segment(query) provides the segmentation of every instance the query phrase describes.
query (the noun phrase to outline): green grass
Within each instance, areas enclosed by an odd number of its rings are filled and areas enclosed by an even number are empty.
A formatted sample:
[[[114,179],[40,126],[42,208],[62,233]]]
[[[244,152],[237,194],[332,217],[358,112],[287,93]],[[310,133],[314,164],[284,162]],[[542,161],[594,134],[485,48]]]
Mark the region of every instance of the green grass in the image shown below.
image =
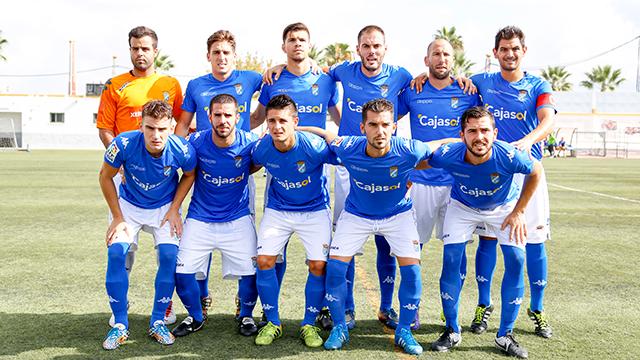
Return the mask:
[[[107,209],[98,187],[97,174],[102,159],[99,152],[64,151],[0,152],[0,354],[0,358],[45,359],[142,358],[146,359],[221,358],[397,358],[405,356],[395,351],[391,337],[375,319],[378,294],[373,241],[367,243],[365,255],[359,260],[356,288],[357,325],[346,351],[329,352],[307,349],[297,338],[298,324],[303,314],[305,271],[302,246],[294,240],[289,249],[289,263],[281,297],[281,311],[285,329],[284,337],[271,346],[258,348],[251,339],[237,335],[233,318],[236,282],[221,280],[219,255],[214,257],[210,287],[214,300],[211,319],[200,333],[177,341],[173,347],[163,347],[151,341],[146,334],[152,299],[155,262],[151,238],[144,234],[131,279],[130,297],[132,304],[130,317],[131,341],[115,352],[101,350],[101,341],[108,330],[107,321],[110,314],[104,286],[106,259],[104,236],[107,224]],[[639,253],[640,204],[550,186],[553,240],[548,243],[549,279],[545,305],[554,329],[554,338],[547,340],[536,337],[522,306],[516,329],[518,339],[535,359],[624,359],[640,357],[635,340],[640,337],[640,311],[636,302],[640,295],[640,282],[636,265]],[[553,184],[640,201],[640,160],[550,159],[545,161],[548,181]],[[438,285],[443,247],[439,241],[431,241],[423,253],[423,291],[421,311],[423,325],[416,338],[426,347],[437,338],[441,330]],[[422,357],[454,359],[503,359],[492,344],[499,318],[497,311],[491,319],[489,332],[479,336],[464,331],[462,345],[448,354],[425,353]],[[473,277],[474,261],[470,255],[468,279],[461,298],[461,321],[466,330],[472,318],[477,292]],[[493,286],[493,301],[499,306],[499,285],[503,267],[499,264]],[[262,194],[265,179],[258,175],[258,195]],[[176,301],[179,320],[185,315],[182,306]]]

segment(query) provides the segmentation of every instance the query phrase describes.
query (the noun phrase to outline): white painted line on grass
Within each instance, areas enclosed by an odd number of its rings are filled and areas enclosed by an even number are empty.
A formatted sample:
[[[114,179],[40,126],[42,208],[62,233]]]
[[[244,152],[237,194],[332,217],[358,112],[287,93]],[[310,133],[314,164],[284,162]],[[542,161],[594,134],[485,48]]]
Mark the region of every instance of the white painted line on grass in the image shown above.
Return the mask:
[[[548,183],[548,185],[556,187],[565,190],[589,194],[608,198],[625,201],[640,204],[640,200],[630,199],[628,198],[611,195],[595,192],[578,189],[551,183]]]

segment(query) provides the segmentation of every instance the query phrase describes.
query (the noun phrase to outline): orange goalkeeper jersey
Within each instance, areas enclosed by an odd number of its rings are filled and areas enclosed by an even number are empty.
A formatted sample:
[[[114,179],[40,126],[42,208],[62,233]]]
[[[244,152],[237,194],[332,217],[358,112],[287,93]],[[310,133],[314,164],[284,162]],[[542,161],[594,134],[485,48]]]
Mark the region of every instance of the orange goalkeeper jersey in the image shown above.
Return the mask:
[[[150,100],[163,100],[173,107],[173,117],[177,120],[181,112],[183,97],[179,82],[173,77],[156,73],[147,77],[135,77],[130,71],[108,80],[102,93],[96,123],[97,128],[112,130],[116,136],[122,132],[140,129],[141,123],[141,115],[142,107]]]

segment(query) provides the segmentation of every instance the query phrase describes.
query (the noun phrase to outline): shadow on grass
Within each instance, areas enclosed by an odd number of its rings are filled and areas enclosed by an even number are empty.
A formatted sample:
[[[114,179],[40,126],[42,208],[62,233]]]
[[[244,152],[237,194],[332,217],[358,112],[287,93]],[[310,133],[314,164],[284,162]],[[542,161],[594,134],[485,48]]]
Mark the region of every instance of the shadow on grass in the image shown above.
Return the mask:
[[[104,337],[109,329],[107,323],[110,313],[74,314],[65,313],[45,314],[14,314],[0,313],[0,338],[3,339],[0,349],[0,356],[44,357],[58,359],[92,359],[101,358],[118,359],[134,357],[148,357],[167,359],[184,359],[198,357],[221,359],[252,358],[275,358],[297,356],[322,356],[323,348],[309,349],[298,339],[299,320],[283,319],[284,330],[283,337],[276,340],[272,346],[261,347],[255,346],[253,337],[244,337],[238,334],[236,323],[233,316],[225,314],[212,314],[203,329],[197,333],[176,340],[173,346],[163,346],[153,341],[147,334],[149,316],[137,314],[130,314],[130,339],[117,350],[107,352],[100,347]],[[383,351],[393,351],[393,330],[385,330],[376,319],[358,320],[356,329],[351,331],[351,342],[344,348],[348,350]],[[433,333],[435,335],[441,328],[435,325],[426,325],[417,334]],[[178,314],[178,322],[184,318],[185,314]],[[329,332],[323,332],[322,336],[325,340]]]

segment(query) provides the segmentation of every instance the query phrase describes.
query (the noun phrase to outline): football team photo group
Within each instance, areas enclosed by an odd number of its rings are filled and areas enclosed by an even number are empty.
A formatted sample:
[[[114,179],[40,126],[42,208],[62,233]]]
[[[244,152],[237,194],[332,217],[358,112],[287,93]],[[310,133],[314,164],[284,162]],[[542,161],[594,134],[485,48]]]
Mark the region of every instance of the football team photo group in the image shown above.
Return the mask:
[[[357,311],[353,293],[361,291],[356,269],[370,237],[375,245],[377,321],[390,332],[397,350],[412,355],[432,352],[465,351],[465,339],[497,328],[492,345],[508,356],[528,358],[527,344],[517,342],[517,316],[527,316],[527,329],[542,343],[554,335],[544,305],[548,278],[546,242],[551,236],[549,200],[541,143],[553,131],[556,112],[550,83],[521,69],[527,50],[524,32],[516,26],[497,27],[492,50],[500,71],[479,73],[468,78],[453,73],[454,46],[441,37],[424,44],[424,73],[411,75],[402,65],[385,63],[387,47],[384,29],[375,25],[365,26],[355,35],[357,61],[347,61],[323,68],[311,59],[311,30],[303,22],[284,25],[281,39],[274,39],[286,56],[286,62],[261,73],[236,69],[236,37],[228,30],[215,31],[192,53],[206,55],[211,72],[190,80],[184,92],[175,78],[159,73],[153,64],[158,52],[158,36],[150,27],[138,26],[127,33],[132,69],[105,82],[96,119],[99,137],[106,149],[99,175],[99,185],[108,208],[109,221],[106,232],[106,295],[112,314],[102,346],[107,351],[146,340],[169,346],[187,336],[197,338],[202,327],[213,326],[211,304],[235,298],[238,337],[253,337],[255,345],[276,347],[284,333],[281,313],[284,275],[289,264],[308,268],[303,297],[304,308],[291,310],[298,315],[300,346],[349,352],[351,336],[369,312]],[[129,329],[129,289],[138,285],[129,279],[138,259],[139,232],[151,233],[157,264],[147,340]],[[439,278],[429,280],[429,286],[438,287],[439,298],[425,298],[421,261],[433,261],[422,249],[431,240],[443,248]],[[421,301],[438,304],[441,330],[428,343],[416,339]],[[209,292],[209,284],[224,279],[236,282],[235,295]],[[478,295],[475,309],[460,308],[461,292],[474,290]],[[407,116],[411,136],[397,136],[397,121]],[[290,239],[303,245],[305,258],[288,253]],[[473,315],[471,323],[460,324],[461,311]],[[499,281],[499,294],[491,294],[493,280]],[[467,272],[467,258],[474,258],[475,268]],[[212,263],[219,262],[220,274],[211,272]],[[264,194],[256,194],[264,175]],[[189,314],[176,320],[176,311]]]

